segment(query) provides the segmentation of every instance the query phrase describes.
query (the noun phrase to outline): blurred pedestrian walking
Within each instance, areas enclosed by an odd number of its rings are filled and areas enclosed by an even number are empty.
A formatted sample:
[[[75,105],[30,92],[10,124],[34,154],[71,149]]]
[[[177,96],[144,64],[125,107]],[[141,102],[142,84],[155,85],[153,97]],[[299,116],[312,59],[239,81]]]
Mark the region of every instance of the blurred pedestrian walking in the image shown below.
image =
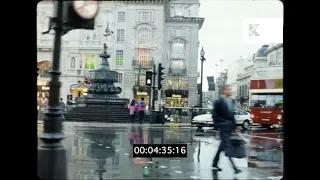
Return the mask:
[[[220,159],[220,153],[225,150],[225,154],[229,159],[234,170],[235,174],[242,172],[236,166],[231,157],[232,150],[232,146],[230,137],[232,132],[236,129],[236,124],[234,114],[234,105],[232,99],[230,98],[231,92],[231,90],[229,86],[225,86],[223,92],[224,94],[219,100],[215,102],[213,111],[212,116],[214,123],[218,129],[221,142],[215,156],[213,160],[212,168],[217,171],[221,171],[222,169],[218,167],[219,157]]]
[[[146,105],[144,101],[144,98],[142,97],[140,102],[138,104],[139,120],[140,124],[142,124],[142,120],[144,116],[145,110]]]
[[[128,108],[130,112],[129,112],[132,119],[132,124],[134,122],[136,115],[136,109],[137,107],[135,99],[134,101],[133,99],[129,105],[128,103]]]
[[[63,98],[60,98],[59,106],[60,106],[62,113],[63,120],[65,120],[65,116],[64,115],[66,112],[66,106],[64,102],[63,103]]]

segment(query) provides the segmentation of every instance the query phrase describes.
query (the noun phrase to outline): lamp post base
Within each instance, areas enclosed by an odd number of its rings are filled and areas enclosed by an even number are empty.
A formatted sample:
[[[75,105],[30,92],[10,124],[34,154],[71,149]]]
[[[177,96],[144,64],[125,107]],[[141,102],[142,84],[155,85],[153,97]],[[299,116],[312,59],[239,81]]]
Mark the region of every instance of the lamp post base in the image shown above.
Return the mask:
[[[43,180],[66,180],[67,178],[67,168],[66,155],[66,151],[63,146],[57,147],[49,147],[39,146],[38,149],[38,177]],[[55,163],[57,164],[52,164]]]

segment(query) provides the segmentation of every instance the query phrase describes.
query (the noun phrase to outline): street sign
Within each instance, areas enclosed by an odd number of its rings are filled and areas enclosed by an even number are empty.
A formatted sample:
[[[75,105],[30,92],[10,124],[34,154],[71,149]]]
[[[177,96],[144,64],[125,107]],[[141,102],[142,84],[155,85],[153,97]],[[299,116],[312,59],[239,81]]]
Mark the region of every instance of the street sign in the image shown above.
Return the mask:
[[[97,14],[99,9],[99,6],[98,1],[80,1],[74,0],[73,3],[73,7],[75,11],[78,15],[84,19],[90,19],[94,18]]]

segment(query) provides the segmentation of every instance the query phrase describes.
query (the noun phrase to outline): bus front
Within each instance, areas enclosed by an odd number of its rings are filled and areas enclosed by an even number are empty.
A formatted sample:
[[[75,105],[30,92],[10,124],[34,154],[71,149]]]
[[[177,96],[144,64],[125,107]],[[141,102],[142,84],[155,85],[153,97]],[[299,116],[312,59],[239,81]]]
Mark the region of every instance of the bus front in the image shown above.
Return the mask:
[[[265,92],[254,92],[250,93],[250,112],[253,123],[258,124],[266,128],[269,128],[274,125],[282,125],[284,117],[283,116],[283,93],[277,92],[269,92],[263,91]]]

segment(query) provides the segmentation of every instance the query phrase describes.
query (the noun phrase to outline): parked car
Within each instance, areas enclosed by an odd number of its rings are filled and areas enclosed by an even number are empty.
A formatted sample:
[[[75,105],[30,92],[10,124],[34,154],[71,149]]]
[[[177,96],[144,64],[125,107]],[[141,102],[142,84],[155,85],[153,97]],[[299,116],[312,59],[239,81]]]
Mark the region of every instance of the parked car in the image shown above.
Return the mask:
[[[253,122],[251,118],[250,117],[250,113],[239,109],[235,109],[235,117],[237,125],[237,126],[241,126],[244,130],[250,129],[249,128]],[[203,127],[213,127],[215,128],[213,121],[211,112],[206,113],[208,114],[204,114],[196,116],[192,119],[192,124],[195,125],[200,128]]]

